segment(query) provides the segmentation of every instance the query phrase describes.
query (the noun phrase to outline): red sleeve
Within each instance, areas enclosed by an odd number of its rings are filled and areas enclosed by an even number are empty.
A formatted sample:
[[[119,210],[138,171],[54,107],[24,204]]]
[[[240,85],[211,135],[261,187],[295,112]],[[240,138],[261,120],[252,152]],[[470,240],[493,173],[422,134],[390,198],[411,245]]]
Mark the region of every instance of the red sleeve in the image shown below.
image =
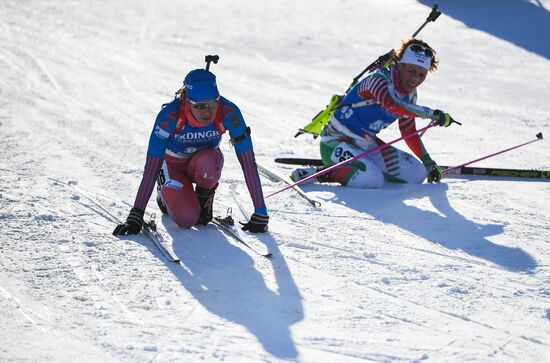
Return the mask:
[[[415,133],[415,135],[405,139],[405,141],[408,146],[414,153],[418,158],[422,159],[422,156],[426,153],[422,143],[419,135]],[[417,131],[416,126],[415,119],[411,117],[405,117],[399,119],[399,128],[402,136],[405,136]]]
[[[410,117],[423,116],[405,108],[396,102],[390,95],[387,82],[383,77],[374,77],[363,80],[358,92],[360,96],[366,99],[373,99],[385,109],[391,113],[403,117]]]

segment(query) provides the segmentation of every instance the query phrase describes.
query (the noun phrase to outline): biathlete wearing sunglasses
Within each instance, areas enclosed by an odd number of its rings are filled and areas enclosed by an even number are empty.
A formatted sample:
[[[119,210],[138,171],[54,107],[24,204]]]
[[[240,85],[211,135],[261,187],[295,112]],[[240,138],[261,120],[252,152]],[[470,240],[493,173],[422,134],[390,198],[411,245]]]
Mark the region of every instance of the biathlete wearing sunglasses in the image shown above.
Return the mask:
[[[220,96],[217,88],[215,75],[203,68],[189,72],[184,81],[184,88],[179,96],[169,103],[164,105],[157,116],[149,141],[146,164],[142,180],[132,209],[126,222],[115,229],[114,234],[138,233],[142,228],[144,211],[157,181],[157,202],[161,210],[166,213],[181,227],[188,228],[197,224],[206,224],[212,220],[213,197],[221,175],[224,158],[219,146],[223,134],[228,131],[243,172],[246,183],[251,196],[255,211],[250,220],[242,229],[252,232],[267,232],[268,216],[256,164],[250,132],[238,107],[228,100]]]
[[[339,107],[321,133],[320,151],[324,165],[333,165],[385,144],[376,136],[379,132],[398,120],[401,135],[405,136],[416,131],[415,117],[427,118],[442,126],[449,126],[453,120],[447,113],[416,104],[417,96],[416,88],[424,81],[429,71],[436,71],[438,62],[434,50],[421,40],[414,39],[403,42],[393,61],[369,74],[346,94]],[[432,159],[419,136],[416,135],[406,139],[406,143],[417,158],[410,154],[391,146],[338,168],[332,172],[319,177],[319,181],[339,182],[343,185],[356,188],[381,188],[385,181],[401,183],[421,183],[428,176],[428,182],[439,182],[442,176],[442,171]],[[293,179],[302,179],[312,172],[306,169],[294,170]]]

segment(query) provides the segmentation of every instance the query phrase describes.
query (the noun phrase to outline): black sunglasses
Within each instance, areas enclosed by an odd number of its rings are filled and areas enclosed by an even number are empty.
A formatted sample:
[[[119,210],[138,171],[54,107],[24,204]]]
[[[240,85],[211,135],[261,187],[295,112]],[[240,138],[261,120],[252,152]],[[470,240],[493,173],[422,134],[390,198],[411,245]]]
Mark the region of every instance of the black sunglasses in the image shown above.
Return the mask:
[[[189,102],[192,108],[200,110],[209,109],[215,109],[218,105],[219,101],[218,99],[214,100],[196,102],[188,99]]]
[[[414,52],[417,53],[423,52],[427,57],[432,58],[433,58],[434,54],[434,53],[430,48],[424,47],[418,44],[413,44],[409,46],[409,49]]]

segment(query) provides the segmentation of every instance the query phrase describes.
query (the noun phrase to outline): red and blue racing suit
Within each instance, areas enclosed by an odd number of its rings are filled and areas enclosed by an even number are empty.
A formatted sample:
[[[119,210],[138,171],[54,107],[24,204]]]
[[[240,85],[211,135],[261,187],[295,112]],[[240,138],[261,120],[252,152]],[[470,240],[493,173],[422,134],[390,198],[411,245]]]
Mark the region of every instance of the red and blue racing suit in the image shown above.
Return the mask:
[[[168,160],[171,165],[185,164],[203,151],[214,150],[219,160],[204,158],[204,164],[218,163],[218,176],[212,181],[216,186],[223,164],[223,157],[219,148],[222,134],[228,131],[234,145],[235,151],[243,171],[245,180],[255,209],[255,213],[267,215],[267,210],[264,200],[262,188],[256,164],[250,132],[238,107],[227,99],[220,97],[220,103],[217,109],[214,122],[204,126],[197,123],[192,116],[187,103],[178,98],[163,106],[156,119],[149,141],[146,162],[142,180],[133,206],[144,211],[149,200],[162,167]],[[215,167],[210,165],[203,165],[206,169]],[[199,180],[192,180],[198,184]],[[208,179],[203,181],[209,183]]]

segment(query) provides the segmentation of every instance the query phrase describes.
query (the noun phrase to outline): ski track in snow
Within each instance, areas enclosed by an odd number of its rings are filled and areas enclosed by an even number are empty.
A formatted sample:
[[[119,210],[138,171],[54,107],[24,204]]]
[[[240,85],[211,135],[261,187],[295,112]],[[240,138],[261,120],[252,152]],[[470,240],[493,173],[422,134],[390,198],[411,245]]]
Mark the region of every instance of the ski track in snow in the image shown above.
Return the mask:
[[[37,314],[31,309],[23,305],[18,299],[14,297],[5,289],[0,286],[0,292],[3,296],[6,299],[13,304],[13,305],[18,311],[22,315],[33,325],[43,333],[47,331],[38,323],[36,318],[39,318],[41,320],[45,320],[44,318]]]
[[[311,1],[263,3],[241,2],[121,2],[0,1],[0,154],[0,351],[0,362],[98,362],[282,361],[297,362],[420,362],[428,361],[550,362],[550,182],[513,179],[451,178],[438,185],[386,185],[383,189],[362,191],[330,185],[305,185],[303,190],[323,203],[315,209],[291,189],[266,200],[270,213],[270,234],[247,237],[254,243],[264,243],[273,254],[271,261],[255,255],[210,224],[183,231],[159,211],[152,195],[146,214],[156,213],[158,227],[182,262],[170,263],[144,235],[114,238],[114,219],[66,184],[72,180],[118,219],[125,220],[139,184],[151,125],[162,103],[170,101],[187,71],[203,66],[204,54],[220,54],[220,63],[213,66],[222,94],[238,104],[252,129],[256,156],[260,163],[286,173],[292,169],[272,162],[279,156],[317,157],[319,142],[306,135],[293,139],[294,133],[311,119],[335,92],[342,92],[357,72],[420,25],[430,11],[424,1],[398,0],[394,3],[366,0],[360,4],[329,0],[320,7]],[[428,78],[419,91],[419,103],[448,110],[464,126],[432,129],[422,137],[433,158],[443,164],[456,165],[530,139],[538,132],[549,135],[550,51],[545,35],[550,29],[549,1],[517,1],[500,2],[498,6],[441,1],[442,16],[423,30],[421,36],[434,45],[441,60],[440,70]],[[237,183],[237,197],[251,213],[251,204],[233,148],[223,139],[225,165],[215,203],[215,211],[223,217],[230,206],[237,221],[244,220],[230,195],[230,186]],[[550,169],[547,139],[482,163],[495,167]],[[263,178],[265,196],[284,186]],[[380,134],[385,141],[400,137],[393,125]],[[475,17],[491,11],[493,19]]]

